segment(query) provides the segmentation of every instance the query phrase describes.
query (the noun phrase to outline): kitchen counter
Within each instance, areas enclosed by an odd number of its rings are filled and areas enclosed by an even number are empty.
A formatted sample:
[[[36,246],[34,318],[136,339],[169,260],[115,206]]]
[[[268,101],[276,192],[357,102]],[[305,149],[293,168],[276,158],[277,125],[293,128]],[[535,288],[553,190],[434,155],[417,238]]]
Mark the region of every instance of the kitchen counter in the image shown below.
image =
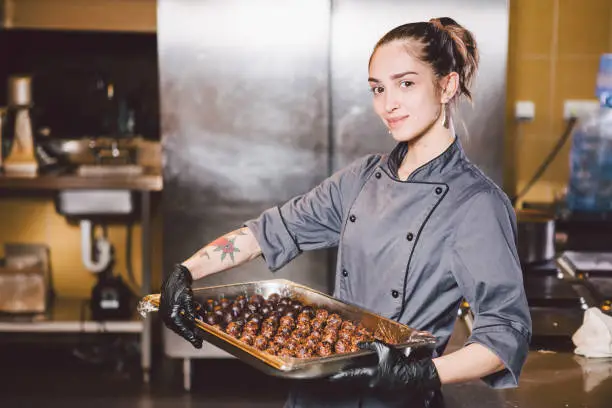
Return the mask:
[[[30,177],[26,176],[13,176],[0,173],[0,189],[5,190],[52,190],[75,189],[125,189],[143,191],[161,191],[163,187],[163,183],[162,176],[158,170],[154,169],[145,169],[144,173],[137,175],[113,175],[81,176],[74,174],[51,174],[34,176]]]
[[[546,352],[532,351],[529,355],[518,388],[505,390],[493,390],[480,382],[471,382],[466,384],[445,386],[444,391],[446,408],[466,408],[470,407],[487,408],[587,408],[609,408],[612,404],[612,359],[589,359],[578,356],[570,352]]]

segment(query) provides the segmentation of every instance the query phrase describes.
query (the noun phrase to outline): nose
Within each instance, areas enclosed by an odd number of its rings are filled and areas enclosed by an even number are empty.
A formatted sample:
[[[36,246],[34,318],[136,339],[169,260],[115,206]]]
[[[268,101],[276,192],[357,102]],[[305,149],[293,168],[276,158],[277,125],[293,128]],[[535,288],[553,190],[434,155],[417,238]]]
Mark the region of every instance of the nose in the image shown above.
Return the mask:
[[[399,108],[399,102],[397,99],[396,94],[392,91],[390,90],[386,92],[385,99],[385,110],[387,113],[391,113]]]

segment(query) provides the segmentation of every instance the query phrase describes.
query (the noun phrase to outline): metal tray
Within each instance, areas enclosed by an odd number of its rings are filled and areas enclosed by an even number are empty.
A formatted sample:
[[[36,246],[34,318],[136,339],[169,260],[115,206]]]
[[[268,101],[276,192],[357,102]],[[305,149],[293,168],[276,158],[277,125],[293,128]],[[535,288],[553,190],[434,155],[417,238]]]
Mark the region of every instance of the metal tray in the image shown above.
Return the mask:
[[[430,333],[416,330],[391,320],[346,303],[305,286],[284,279],[276,279],[193,289],[195,300],[203,304],[209,298],[231,298],[241,295],[250,296],[254,294],[260,294],[266,298],[273,293],[297,299],[303,303],[316,307],[324,307],[339,314],[342,319],[360,323],[373,333],[375,337],[392,344],[407,353],[414,348],[433,347],[437,339]],[[372,364],[377,360],[373,352],[364,350],[350,353],[332,355],[328,357],[298,358],[274,356],[250,346],[203,322],[198,321],[196,325],[203,330],[203,339],[224,350],[263,372],[277,377],[306,379],[327,377],[344,369]],[[159,303],[159,294],[145,296],[138,305],[139,311],[144,317],[148,312],[157,311]]]

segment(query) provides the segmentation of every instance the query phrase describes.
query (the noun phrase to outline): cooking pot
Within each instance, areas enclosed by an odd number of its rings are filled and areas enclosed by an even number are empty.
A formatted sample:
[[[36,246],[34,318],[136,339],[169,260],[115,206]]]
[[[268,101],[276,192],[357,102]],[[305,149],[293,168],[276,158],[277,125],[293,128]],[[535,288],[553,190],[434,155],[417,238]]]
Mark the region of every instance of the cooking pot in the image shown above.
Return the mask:
[[[553,217],[543,212],[535,210],[517,210],[518,236],[518,251],[520,260],[523,265],[530,264],[546,263],[552,260],[555,255],[555,221]]]

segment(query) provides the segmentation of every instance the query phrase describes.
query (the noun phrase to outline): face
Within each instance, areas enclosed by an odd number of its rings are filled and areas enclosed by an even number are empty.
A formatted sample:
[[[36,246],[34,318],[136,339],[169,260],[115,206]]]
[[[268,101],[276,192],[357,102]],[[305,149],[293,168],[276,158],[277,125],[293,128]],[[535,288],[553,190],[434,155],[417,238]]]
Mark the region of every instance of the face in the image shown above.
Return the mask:
[[[379,47],[373,55],[369,69],[369,84],[372,90],[374,110],[397,141],[410,141],[423,134],[441,119],[441,103],[443,97],[434,84],[436,80],[434,71],[430,66],[412,55],[406,50],[406,41],[395,41]]]

